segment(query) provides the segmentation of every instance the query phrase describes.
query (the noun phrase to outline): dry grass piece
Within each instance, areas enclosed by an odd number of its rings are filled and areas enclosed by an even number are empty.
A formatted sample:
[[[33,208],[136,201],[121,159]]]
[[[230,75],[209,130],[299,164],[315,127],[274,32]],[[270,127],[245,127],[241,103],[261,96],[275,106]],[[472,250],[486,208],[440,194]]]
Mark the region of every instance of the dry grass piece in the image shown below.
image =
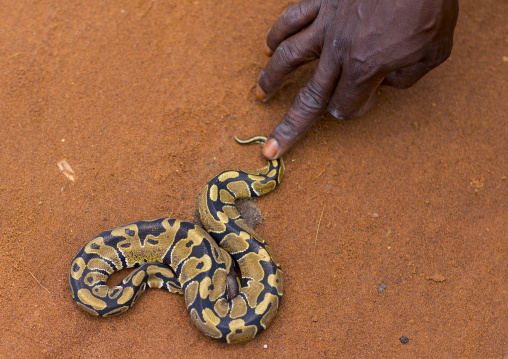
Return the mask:
[[[76,176],[74,172],[70,166],[65,159],[62,160],[57,163],[57,164],[60,170],[67,178],[73,182],[76,180]]]

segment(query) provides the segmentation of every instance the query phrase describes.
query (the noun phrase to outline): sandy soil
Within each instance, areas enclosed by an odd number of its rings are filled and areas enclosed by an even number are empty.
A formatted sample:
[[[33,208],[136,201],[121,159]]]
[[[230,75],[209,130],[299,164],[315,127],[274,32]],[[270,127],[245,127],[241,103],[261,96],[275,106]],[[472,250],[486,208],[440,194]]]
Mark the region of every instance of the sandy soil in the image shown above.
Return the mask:
[[[66,281],[70,262],[84,243],[101,231],[137,220],[168,216],[192,220],[196,197],[208,179],[224,169],[251,169],[264,164],[257,148],[238,146],[232,137],[268,134],[288,108],[298,88],[309,75],[312,65],[299,72],[269,105],[255,101],[254,84],[266,60],[262,52],[266,30],[290,2],[258,1],[87,1],[21,0],[0,2],[0,202],[1,206],[0,227],[0,358],[244,357],[299,358],[399,357],[404,358],[507,358],[508,192],[508,1],[462,1],[452,58],[406,92],[382,87],[377,108],[359,120],[340,122],[325,114],[285,157],[288,171],[280,188],[257,201],[266,219],[258,229],[277,255],[285,271],[285,296],[278,315],[270,328],[249,343],[231,347],[208,339],[193,326],[182,297],[157,290],[148,291],[129,312],[111,319],[97,319],[85,313],[74,304]],[[57,162],[65,159],[77,176],[73,183],[60,171]],[[402,335],[410,340],[402,345]]]

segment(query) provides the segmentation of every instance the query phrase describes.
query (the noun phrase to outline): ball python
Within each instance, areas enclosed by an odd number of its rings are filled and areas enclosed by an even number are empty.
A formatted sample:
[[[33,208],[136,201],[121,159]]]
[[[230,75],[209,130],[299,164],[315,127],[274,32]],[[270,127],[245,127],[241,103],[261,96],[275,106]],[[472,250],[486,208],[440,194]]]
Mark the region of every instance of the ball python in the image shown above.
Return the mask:
[[[83,246],[71,263],[69,275],[69,280],[72,297],[81,308],[94,315],[108,317],[122,313],[132,306],[147,288],[165,288],[170,292],[183,294],[192,320],[203,333],[212,338],[229,343],[237,343],[249,340],[265,329],[272,321],[278,309],[283,293],[283,272],[272,251],[262,238],[241,217],[235,205],[235,199],[263,195],[271,191],[280,183],[284,173],[283,160],[268,160],[264,167],[251,171],[228,170],[217,175],[208,182],[199,196],[199,213],[202,224],[206,231],[193,223],[171,218],[162,218],[135,222],[102,232]],[[119,285],[112,287],[107,286],[107,279],[113,272],[137,266]],[[239,144],[264,143],[267,137],[257,136],[246,140],[235,139]],[[235,272],[235,262],[241,273],[241,281],[237,279]]]

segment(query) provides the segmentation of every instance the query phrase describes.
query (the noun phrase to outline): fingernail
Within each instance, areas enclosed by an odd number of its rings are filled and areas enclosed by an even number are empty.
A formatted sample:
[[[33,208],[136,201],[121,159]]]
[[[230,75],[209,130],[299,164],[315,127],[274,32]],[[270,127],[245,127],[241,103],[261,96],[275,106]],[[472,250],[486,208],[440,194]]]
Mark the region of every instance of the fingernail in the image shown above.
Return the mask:
[[[265,93],[258,84],[255,91],[256,93],[256,97],[260,100],[264,100],[266,99],[266,95]]]
[[[264,48],[264,52],[267,57],[271,57],[273,55],[273,51],[269,48],[267,44],[265,44]]]
[[[274,159],[277,155],[279,151],[279,145],[276,139],[272,138],[269,138],[265,144],[262,149],[262,152],[265,157],[269,159]]]

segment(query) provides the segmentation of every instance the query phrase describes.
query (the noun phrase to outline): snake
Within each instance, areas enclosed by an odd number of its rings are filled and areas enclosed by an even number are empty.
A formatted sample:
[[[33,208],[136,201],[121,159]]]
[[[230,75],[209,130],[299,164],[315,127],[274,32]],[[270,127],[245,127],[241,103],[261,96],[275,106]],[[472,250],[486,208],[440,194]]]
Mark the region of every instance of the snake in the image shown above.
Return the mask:
[[[90,314],[103,317],[118,315],[131,307],[147,288],[164,288],[173,293],[183,294],[192,322],[206,335],[214,339],[231,344],[250,340],[267,328],[275,317],[283,295],[283,273],[280,265],[271,249],[258,233],[246,223],[235,204],[235,199],[259,196],[269,193],[281,182],[285,168],[282,159],[267,160],[266,166],[251,171],[229,170],[221,172],[210,180],[199,195],[198,206],[199,216],[204,229],[193,223],[171,218],[162,218],[140,221],[120,226],[100,233],[83,246],[71,263],[69,274],[70,289],[76,304]],[[125,268],[135,268],[120,284],[113,287],[106,285],[110,274]],[[266,137],[256,136],[245,140],[235,139],[239,144],[265,143]],[[236,273],[235,266],[239,269],[241,280]]]

